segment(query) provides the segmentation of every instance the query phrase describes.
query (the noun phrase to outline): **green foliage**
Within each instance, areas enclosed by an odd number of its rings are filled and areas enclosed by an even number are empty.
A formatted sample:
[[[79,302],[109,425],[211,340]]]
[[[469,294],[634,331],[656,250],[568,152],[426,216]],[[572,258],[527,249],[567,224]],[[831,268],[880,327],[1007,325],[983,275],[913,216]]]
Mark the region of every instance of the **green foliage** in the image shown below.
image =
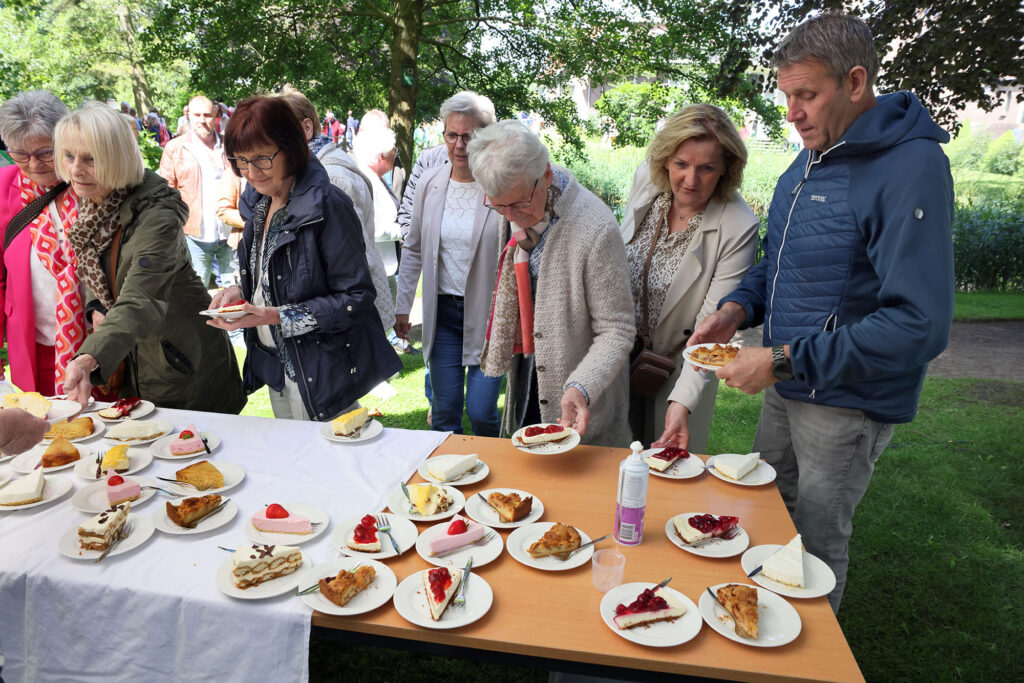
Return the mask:
[[[956,286],[959,291],[981,290],[1015,292],[1024,291],[1024,202],[993,201],[976,206],[972,203],[958,206],[955,212],[953,227],[953,242]]]
[[[611,208],[617,219],[622,221],[632,183],[634,173],[644,159],[645,151],[641,148],[632,146],[611,150],[606,149],[596,140],[587,140],[584,157],[567,158],[556,149],[553,153],[554,159],[569,168],[580,183],[596,195]]]
[[[137,135],[138,144],[145,164],[149,169],[155,171],[158,169],[163,150],[155,140],[145,131],[141,131]]]
[[[949,159],[951,167],[975,170],[981,170],[982,165],[991,137],[981,132],[974,132],[972,124],[968,121],[964,121],[957,135],[945,147],[945,151]]]
[[[1007,131],[989,145],[981,164],[982,170],[991,173],[1006,175],[1014,175],[1017,169],[1018,159],[1024,147],[1016,139],[1011,131]]]

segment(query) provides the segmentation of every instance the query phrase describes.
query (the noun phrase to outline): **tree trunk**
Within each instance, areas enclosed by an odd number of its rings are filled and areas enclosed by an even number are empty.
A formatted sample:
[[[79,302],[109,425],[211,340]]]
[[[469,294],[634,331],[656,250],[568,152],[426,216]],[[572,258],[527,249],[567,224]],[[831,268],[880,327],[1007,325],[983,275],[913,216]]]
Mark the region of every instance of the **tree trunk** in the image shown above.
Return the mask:
[[[395,134],[398,153],[407,169],[407,173],[411,173],[414,146],[413,137],[418,91],[418,74],[417,59],[422,28],[423,0],[400,0],[396,3],[394,16],[397,24],[393,30],[390,48],[391,54],[391,68],[389,86],[389,115],[391,127]],[[405,189],[396,187],[396,191]]]
[[[117,12],[119,17],[123,39],[127,49],[128,58],[131,65],[130,75],[137,114],[139,118],[143,118],[153,107],[151,91],[145,71],[136,48],[136,32],[129,8],[125,5],[118,5]]]

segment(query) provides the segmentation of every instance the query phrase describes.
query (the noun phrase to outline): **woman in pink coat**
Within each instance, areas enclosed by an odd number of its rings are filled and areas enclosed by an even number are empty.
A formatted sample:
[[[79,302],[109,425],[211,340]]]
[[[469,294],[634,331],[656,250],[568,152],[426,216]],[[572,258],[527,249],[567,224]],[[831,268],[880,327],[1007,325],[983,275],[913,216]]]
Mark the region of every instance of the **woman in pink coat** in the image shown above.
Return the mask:
[[[16,165],[0,168],[0,233],[3,237],[0,265],[0,334],[7,342],[11,381],[22,390],[54,395],[63,385],[64,369],[84,340],[84,299],[76,272],[76,260],[65,233],[77,218],[77,199],[67,184],[59,181],[54,167],[53,134],[56,123],[67,111],[65,105],[48,91],[32,91],[19,94],[0,105],[0,133]],[[21,214],[34,200],[49,192],[52,196],[49,201],[28,213]],[[16,218],[28,219],[28,223],[12,239],[8,229]]]

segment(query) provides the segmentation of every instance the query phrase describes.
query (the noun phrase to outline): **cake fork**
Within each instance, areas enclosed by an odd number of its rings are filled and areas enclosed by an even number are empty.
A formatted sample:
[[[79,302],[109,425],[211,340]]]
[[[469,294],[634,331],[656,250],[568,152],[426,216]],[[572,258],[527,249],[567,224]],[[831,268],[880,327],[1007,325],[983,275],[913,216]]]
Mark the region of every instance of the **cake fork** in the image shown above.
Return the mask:
[[[129,537],[133,528],[133,522],[129,519],[122,527],[117,536],[95,561],[93,563],[98,563],[105,558],[112,549],[123,540]]]
[[[462,607],[466,604],[465,595],[465,591],[473,564],[472,555],[468,560],[464,570],[458,593],[452,602],[453,607]]]
[[[382,513],[377,515],[376,516],[376,520],[378,532],[386,534],[389,539],[397,556],[401,554],[400,549],[391,532],[391,526],[387,519],[386,515]]]
[[[305,589],[299,590],[297,594],[302,595],[308,594],[319,591],[319,582]],[[362,563],[358,563],[346,571],[353,573],[358,569],[363,566]]]

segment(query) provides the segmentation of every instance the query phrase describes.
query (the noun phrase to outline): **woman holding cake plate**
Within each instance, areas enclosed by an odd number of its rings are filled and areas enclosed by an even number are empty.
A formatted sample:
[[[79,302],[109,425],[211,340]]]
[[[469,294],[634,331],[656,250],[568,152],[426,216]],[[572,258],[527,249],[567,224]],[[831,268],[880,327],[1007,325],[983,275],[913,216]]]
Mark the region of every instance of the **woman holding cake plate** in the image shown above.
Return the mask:
[[[67,367],[64,387],[70,398],[86,406],[93,385],[105,384],[124,361],[124,377],[120,392],[122,397],[142,397],[161,407],[237,414],[245,404],[235,355],[226,334],[205,326],[195,313],[209,305],[209,296],[192,268],[182,231],[188,208],[163,178],[144,168],[132,124],[120,114],[99,102],[89,102],[60,120],[55,130],[55,158],[59,175],[68,181],[79,198],[79,217],[67,233],[78,261],[78,275],[87,288],[86,314],[94,329]]]
[[[216,293],[209,307],[213,309],[242,300],[241,309],[246,315],[234,321],[215,319],[208,324],[225,330],[244,329],[247,351],[243,380],[248,393],[268,384],[273,412],[278,418],[327,421],[356,407],[358,399],[403,367],[387,339],[374,303],[376,295],[366,258],[363,231],[349,198],[332,183],[322,163],[310,154],[305,132],[289,104],[279,97],[253,97],[240,103],[225,130],[225,147],[234,172],[245,177],[249,184],[238,205],[246,226],[238,248],[241,284]]]

